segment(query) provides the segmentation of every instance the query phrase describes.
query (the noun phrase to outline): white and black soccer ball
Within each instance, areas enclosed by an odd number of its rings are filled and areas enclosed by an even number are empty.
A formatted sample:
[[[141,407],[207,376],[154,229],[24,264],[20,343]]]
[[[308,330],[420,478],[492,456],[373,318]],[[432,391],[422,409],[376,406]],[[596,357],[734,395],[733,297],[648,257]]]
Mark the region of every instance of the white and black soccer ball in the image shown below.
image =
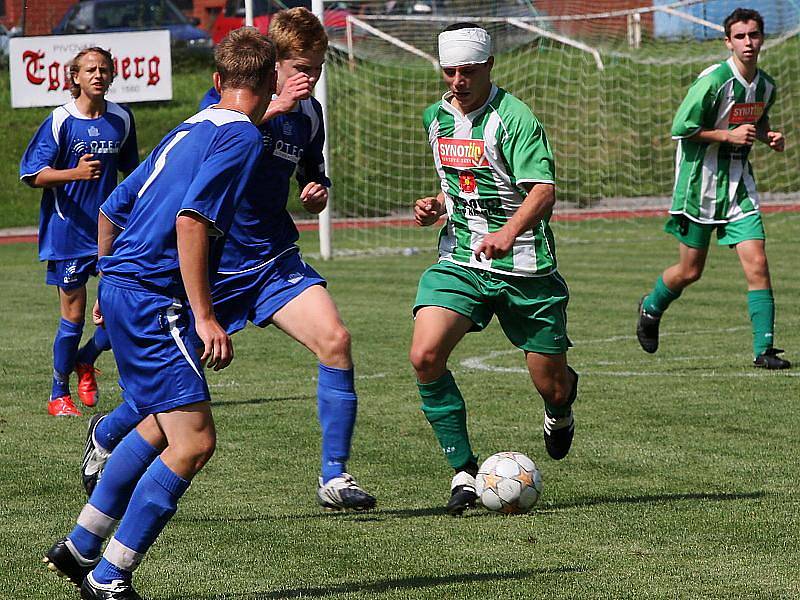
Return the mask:
[[[543,480],[535,462],[525,455],[517,452],[500,452],[489,457],[480,466],[476,479],[476,491],[482,504],[489,510],[507,514],[518,514],[528,512],[537,502],[543,490]]]

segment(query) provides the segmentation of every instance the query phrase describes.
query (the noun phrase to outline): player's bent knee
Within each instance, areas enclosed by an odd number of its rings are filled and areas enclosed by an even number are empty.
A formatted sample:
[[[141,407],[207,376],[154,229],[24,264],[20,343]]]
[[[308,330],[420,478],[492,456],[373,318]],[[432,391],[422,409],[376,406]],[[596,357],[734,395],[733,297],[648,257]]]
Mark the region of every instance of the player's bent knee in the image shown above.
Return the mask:
[[[420,347],[412,347],[409,356],[410,361],[420,381],[427,382],[434,380],[443,374],[446,368],[446,357],[441,356],[435,349]]]

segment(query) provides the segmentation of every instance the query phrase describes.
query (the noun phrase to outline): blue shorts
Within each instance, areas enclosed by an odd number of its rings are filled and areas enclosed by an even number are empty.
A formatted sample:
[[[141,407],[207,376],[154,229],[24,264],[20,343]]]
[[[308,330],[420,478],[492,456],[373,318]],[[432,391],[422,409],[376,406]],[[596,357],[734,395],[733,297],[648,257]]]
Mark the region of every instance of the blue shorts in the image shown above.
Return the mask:
[[[97,276],[97,255],[83,257],[61,260],[55,260],[47,261],[47,266],[46,283],[49,285],[55,285],[65,290],[73,290],[85,286],[90,276]]]
[[[143,416],[198,402],[211,400],[200,359],[189,339],[189,332],[193,330],[193,320],[187,302],[145,289],[135,282],[117,277],[108,276],[101,279],[98,294],[101,309],[105,318],[107,331],[114,351],[124,400]]]
[[[248,320],[260,327],[266,327],[275,313],[311,286],[318,285],[326,285],[325,279],[317,272],[303,261],[297,248],[277,257],[260,268],[234,274],[218,275],[212,286],[212,298],[216,318],[229,335],[241,330],[246,326]]]

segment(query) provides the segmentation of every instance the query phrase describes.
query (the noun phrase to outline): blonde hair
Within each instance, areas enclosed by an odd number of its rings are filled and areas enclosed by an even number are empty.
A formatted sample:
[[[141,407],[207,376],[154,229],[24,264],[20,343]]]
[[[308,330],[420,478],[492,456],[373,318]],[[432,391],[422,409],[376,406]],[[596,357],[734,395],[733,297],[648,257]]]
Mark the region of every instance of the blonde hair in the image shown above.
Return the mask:
[[[328,37],[322,24],[314,14],[304,7],[298,7],[290,9],[279,11],[271,19],[269,30],[269,34],[276,47],[278,59],[285,59],[308,51],[319,52],[325,52],[328,47]]]
[[[98,47],[89,47],[78,52],[69,64],[70,86],[70,92],[73,98],[77,99],[81,94],[81,90],[80,85],[75,82],[75,78],[78,74],[80,70],[79,60],[89,53],[94,53],[99,54],[105,58],[108,64],[111,77],[111,81],[113,81],[115,74],[114,62],[111,54],[108,50]]]
[[[275,70],[275,48],[272,42],[263,34],[253,27],[243,27],[232,31],[216,46],[214,53],[216,70],[219,74],[221,87],[227,89],[247,88],[255,90],[263,86],[273,74]]]

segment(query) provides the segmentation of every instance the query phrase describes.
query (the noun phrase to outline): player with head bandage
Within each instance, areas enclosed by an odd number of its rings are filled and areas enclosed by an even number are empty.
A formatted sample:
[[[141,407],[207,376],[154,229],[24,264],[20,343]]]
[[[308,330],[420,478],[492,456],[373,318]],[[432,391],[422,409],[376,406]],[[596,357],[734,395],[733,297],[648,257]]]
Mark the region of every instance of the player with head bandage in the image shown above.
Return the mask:
[[[578,374],[567,364],[566,351],[571,346],[566,329],[567,285],[557,271],[554,239],[548,223],[555,200],[555,163],[544,129],[528,106],[490,81],[494,61],[490,34],[474,24],[460,23],[449,27],[439,35],[439,58],[448,91],[440,101],[425,109],[423,117],[441,187],[438,195],[417,200],[414,206],[415,220],[421,227],[435,224],[444,213],[448,219],[439,236],[439,262],[422,273],[414,307],[415,321],[410,356],[416,374],[423,410],[451,467],[455,469],[447,511],[457,515],[476,503],[475,480],[478,464],[468,438],[465,401],[446,363],[453,349],[469,331],[482,331],[496,314],[507,339],[522,351],[534,386],[544,400],[544,441],[549,455],[556,460],[566,457],[575,431],[572,406],[577,396]]]

